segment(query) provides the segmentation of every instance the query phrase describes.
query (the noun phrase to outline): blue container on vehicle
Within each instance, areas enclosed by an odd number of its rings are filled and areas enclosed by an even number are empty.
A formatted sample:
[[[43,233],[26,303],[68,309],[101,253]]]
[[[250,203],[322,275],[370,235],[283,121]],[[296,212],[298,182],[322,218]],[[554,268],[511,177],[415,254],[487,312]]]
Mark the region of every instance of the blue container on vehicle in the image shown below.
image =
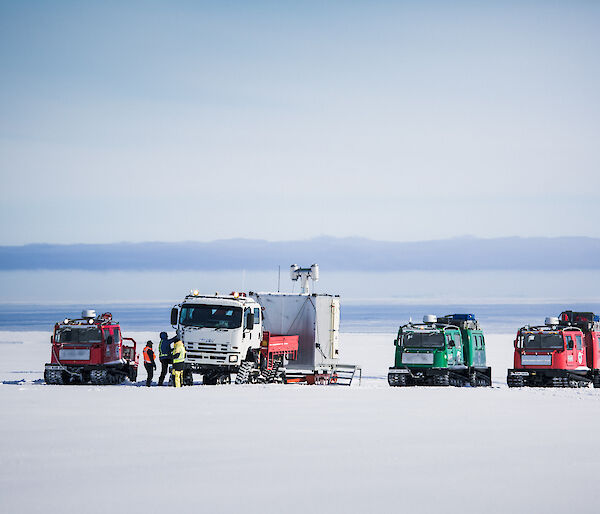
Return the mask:
[[[475,321],[476,318],[475,318],[474,314],[452,314],[450,317],[455,320],[460,321]]]

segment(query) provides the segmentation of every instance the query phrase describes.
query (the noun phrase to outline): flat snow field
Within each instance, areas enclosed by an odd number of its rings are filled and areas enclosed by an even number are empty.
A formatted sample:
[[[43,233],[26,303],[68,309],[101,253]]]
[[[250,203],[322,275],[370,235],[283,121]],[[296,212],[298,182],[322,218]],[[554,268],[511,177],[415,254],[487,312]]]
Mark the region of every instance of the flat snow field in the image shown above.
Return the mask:
[[[262,513],[355,512],[545,513],[600,510],[600,455],[598,437],[600,421],[600,390],[508,389],[505,384],[506,369],[512,361],[512,335],[487,335],[488,351],[495,379],[493,388],[390,388],[386,381],[387,368],[393,361],[393,335],[342,334],[342,361],[363,364],[362,386],[340,387],[290,385],[198,386],[185,388],[118,386],[47,386],[41,382],[43,366],[49,356],[49,332],[0,332],[0,450],[0,513],[57,512],[153,512]],[[133,333],[139,343],[157,334]]]

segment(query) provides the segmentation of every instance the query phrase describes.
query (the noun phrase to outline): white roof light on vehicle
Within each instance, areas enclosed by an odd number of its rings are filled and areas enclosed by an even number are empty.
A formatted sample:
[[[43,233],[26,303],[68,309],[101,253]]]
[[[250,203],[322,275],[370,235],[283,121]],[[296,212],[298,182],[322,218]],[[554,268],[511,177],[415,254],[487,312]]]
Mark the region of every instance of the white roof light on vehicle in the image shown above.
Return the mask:
[[[429,324],[436,323],[437,321],[437,316],[435,315],[427,314],[429,315],[424,315],[423,320],[424,323]]]
[[[559,324],[559,320],[558,317],[546,317],[545,322],[546,325],[551,326],[557,325]]]

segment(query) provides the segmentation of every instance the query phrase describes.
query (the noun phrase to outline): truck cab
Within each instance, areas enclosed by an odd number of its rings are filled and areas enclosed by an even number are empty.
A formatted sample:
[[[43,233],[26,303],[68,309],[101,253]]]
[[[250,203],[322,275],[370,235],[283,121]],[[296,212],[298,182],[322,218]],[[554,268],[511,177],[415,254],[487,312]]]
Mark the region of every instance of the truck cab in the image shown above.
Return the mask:
[[[186,349],[186,357],[184,375],[184,383],[188,384],[193,383],[193,373],[203,374],[203,383],[210,384],[229,382],[231,373],[237,373],[243,361],[257,362],[262,338],[262,314],[260,305],[253,299],[248,297],[243,293],[234,292],[229,295],[202,295],[195,291],[185,297],[183,302],[173,307],[171,314],[171,321]]]
[[[594,353],[593,340],[593,334],[586,334],[580,327],[565,320],[561,321],[556,317],[547,317],[544,325],[533,326],[527,325],[519,329],[514,344],[514,368],[508,370],[507,381],[509,387],[537,386],[542,387],[584,387],[594,380],[594,374],[588,363],[588,359]],[[589,348],[585,340],[589,338]]]

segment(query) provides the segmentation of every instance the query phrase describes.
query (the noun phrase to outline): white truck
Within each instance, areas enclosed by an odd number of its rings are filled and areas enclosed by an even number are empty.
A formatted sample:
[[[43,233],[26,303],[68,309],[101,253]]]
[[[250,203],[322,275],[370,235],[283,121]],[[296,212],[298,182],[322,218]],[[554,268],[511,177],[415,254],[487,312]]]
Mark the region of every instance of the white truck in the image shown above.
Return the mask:
[[[231,373],[236,375],[236,383],[281,381],[285,383],[293,382],[350,384],[358,366],[339,364],[339,335],[340,307],[339,296],[333,295],[310,293],[309,279],[318,280],[319,273],[317,264],[305,269],[292,264],[290,271],[292,280],[302,280],[301,293],[232,293],[228,295],[202,295],[195,291],[185,297],[182,303],[173,307],[171,314],[171,322],[186,347],[186,366],[184,372],[184,384],[192,385],[194,374],[203,374],[203,384],[231,383]]]
[[[184,384],[189,385],[193,384],[193,373],[203,374],[203,383],[211,385],[230,382],[231,373],[238,373],[240,367],[244,361],[255,363],[258,357],[263,334],[261,319],[261,308],[258,302],[242,293],[232,293],[228,295],[202,295],[196,290],[187,295],[182,303],[172,308],[171,315],[171,323],[177,330],[177,334],[186,347],[186,366],[184,372]]]

